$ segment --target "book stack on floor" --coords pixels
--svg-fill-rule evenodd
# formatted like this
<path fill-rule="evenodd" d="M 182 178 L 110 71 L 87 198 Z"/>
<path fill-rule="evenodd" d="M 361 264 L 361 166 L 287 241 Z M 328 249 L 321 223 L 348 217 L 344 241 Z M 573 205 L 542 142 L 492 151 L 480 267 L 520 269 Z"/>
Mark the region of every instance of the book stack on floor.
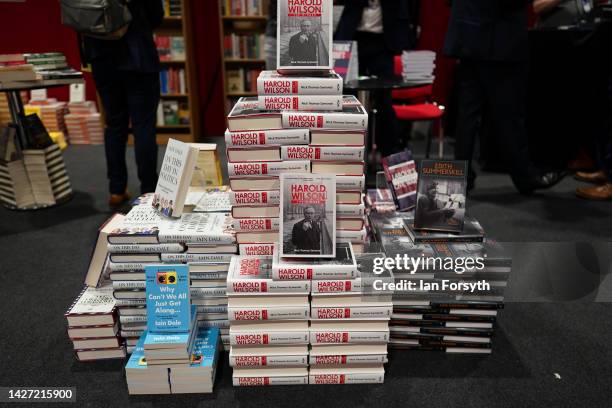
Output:
<path fill-rule="evenodd" d="M 136 347 L 125 368 L 129 394 L 211 393 L 213 388 L 218 352 L 219 332 L 217 328 L 202 327 L 197 321 L 196 306 L 190 305 L 189 286 L 189 268 L 185 265 L 152 265 L 146 267 L 147 329 L 139 339 Z"/>
<path fill-rule="evenodd" d="M 67 326 L 68 335 L 73 344 L 76 357 L 79 361 L 87 361 L 114 358 L 123 358 L 127 354 L 118 336 L 118 327 L 116 317 L 115 301 L 112 295 L 112 287 L 107 284 L 98 288 L 86 286 L 66 312 Z"/>
<path fill-rule="evenodd" d="M 72 102 L 68 103 L 68 113 L 64 117 L 69 137 L 70 143 L 75 144 L 102 144 L 104 141 L 104 132 L 101 121 L 101 117 L 97 110 L 95 103 L 92 101 L 87 101 L 83 102 Z"/>
<path fill-rule="evenodd" d="M 8 124 L 12 122 L 12 120 L 8 102 L 7 95 L 6 93 L 0 93 L 0 127 L 3 127 Z"/>
<path fill-rule="evenodd" d="M 308 295 L 310 291 L 310 279 L 300 278 L 296 280 L 278 280 L 279 276 L 273 273 L 271 256 L 236 256 L 232 258 L 227 280 L 228 302 L 228 316 L 230 320 L 230 345 L 229 361 L 233 371 L 233 386 L 275 385 L 308 384 L 308 320 L 310 309 Z"/>
<path fill-rule="evenodd" d="M 310 330 L 309 379 L 310 384 L 335 384 L 380 383 L 384 382 L 384 365 L 387 361 L 387 343 L 389 339 L 389 329 L 388 324 L 392 311 L 391 295 L 385 293 L 375 294 L 371 289 L 373 278 L 372 271 L 374 259 L 383 254 L 361 254 L 354 258 L 349 244 L 338 244 L 337 255 L 336 260 L 346 260 L 341 264 L 334 261 L 325 267 L 312 267 L 312 293 Z M 386 270 L 384 275 L 378 275 L 377 279 L 391 282 L 391 274 Z"/>
<path fill-rule="evenodd" d="M 499 243 L 485 238 L 484 231 L 476 219 L 465 215 L 465 162 L 439 161 L 424 160 L 421 164 L 415 215 L 397 213 L 384 215 L 375 221 L 378 234 L 387 258 L 406 257 L 423 261 L 418 265 L 409 265 L 409 269 L 394 271 L 395 284 L 403 285 L 403 289 L 397 286 L 393 299 L 393 313 L 390 324 L 391 339 L 389 344 L 391 348 L 422 350 L 440 350 L 449 353 L 466 353 L 491 354 L 494 330 L 499 311 L 504 307 L 504 292 L 511 270 L 511 259 Z"/>
<path fill-rule="evenodd" d="M 38 114 L 46 129 L 50 132 L 66 132 L 66 127 L 64 118 L 67 111 L 67 106 L 66 102 L 58 101 L 54 98 L 37 100 L 33 99 L 24 107 L 26 115 L 29 114 L 34 113 Z"/>
<path fill-rule="evenodd" d="M 8 126 L 0 129 L 0 201 L 5 205 L 12 207 L 23 207 L 34 206 L 36 202 L 24 163 L 22 151 L 18 148 L 16 127 Z"/>
<path fill-rule="evenodd" d="M 55 143 L 44 149 L 29 149 L 23 150 L 24 164 L 36 203 L 41 204 L 53 205 L 66 199 L 72 195 L 71 183 L 66 170 L 60 147 Z"/>
<path fill-rule="evenodd" d="M 227 300 L 225 292 L 225 281 L 231 256 L 237 252 L 234 235 L 228 227 L 228 217 L 222 213 L 185 213 L 178 219 L 169 219 L 159 215 L 151 203 L 152 195 L 141 199 L 130 211 L 125 218 L 112 228 L 108 235 L 108 243 L 110 278 L 115 289 L 114 295 L 117 300 L 122 335 L 126 340 L 130 351 L 146 327 L 145 285 L 144 268 L 148 265 L 166 263 L 184 263 L 189 266 L 191 299 L 192 303 L 197 306 L 198 320 L 202 325 L 221 328 L 222 340 L 227 344 L 228 340 Z"/>

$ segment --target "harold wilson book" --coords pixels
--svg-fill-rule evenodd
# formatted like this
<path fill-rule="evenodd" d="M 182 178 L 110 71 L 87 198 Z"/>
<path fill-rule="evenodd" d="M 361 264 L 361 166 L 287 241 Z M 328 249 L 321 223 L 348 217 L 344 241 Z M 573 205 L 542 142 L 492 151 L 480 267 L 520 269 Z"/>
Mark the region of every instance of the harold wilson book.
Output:
<path fill-rule="evenodd" d="M 308 129 L 274 129 L 270 130 L 244 131 L 238 131 L 232 132 L 228 130 L 225 133 L 226 146 L 244 146 L 279 145 L 302 144 L 308 144 L 310 140 Z"/>
<path fill-rule="evenodd" d="M 152 205 L 163 215 L 170 217 L 180 217 L 182 213 L 185 200 L 195 167 L 199 152 L 198 148 L 186 143 L 181 142 L 177 140 L 171 139 L 168 142 L 153 199 Z"/>
<path fill-rule="evenodd" d="M 229 329 L 229 341 L 231 345 L 272 345 L 295 344 L 308 344 L 310 335 L 308 321 L 302 320 L 288 320 L 271 322 L 263 321 L 247 321 L 233 322 Z"/>
<path fill-rule="evenodd" d="M 332 51 L 333 37 L 333 2 L 328 0 L 279 0 L 277 14 L 278 18 L 277 29 L 277 71 L 283 74 L 297 73 L 301 71 L 311 71 L 330 70 L 333 65 Z"/>
<path fill-rule="evenodd" d="M 364 146 L 333 146 L 329 145 L 325 146 L 312 146 L 294 145 L 292 146 L 281 146 L 280 150 L 281 160 L 326 160 L 337 161 L 341 160 L 346 161 L 360 161 L 364 160 Z"/>
<path fill-rule="evenodd" d="M 465 212 L 467 181 L 467 161 L 423 160 L 420 167 L 417 194 L 417 200 L 414 221 L 414 228 L 419 229 L 457 232 L 462 232 Z"/>
<path fill-rule="evenodd" d="M 145 268 L 146 284 L 147 324 L 148 330 L 152 332 L 189 332 L 191 320 L 189 280 L 189 265 L 152 265 Z"/>
<path fill-rule="evenodd" d="M 267 293 L 285 293 L 308 294 L 310 291 L 310 280 L 296 281 L 273 281 L 271 275 L 272 257 L 259 257 L 233 256 L 229 268 L 227 280 L 227 293 L 231 295 L 238 294 Z"/>
<path fill-rule="evenodd" d="M 329 174 L 281 174 L 280 178 L 281 196 L 280 211 L 282 219 L 280 223 L 279 252 L 280 257 L 332 258 L 336 257 L 336 205 L 335 201 L 336 189 L 335 175 Z"/>
<path fill-rule="evenodd" d="M 341 95 L 343 90 L 343 82 L 342 77 L 334 72 L 319 76 L 303 76 L 297 75 L 287 76 L 279 74 L 277 71 L 262 71 L 258 77 L 257 82 L 257 91 L 258 95 Z"/>
<path fill-rule="evenodd" d="M 311 258 L 307 259 L 301 258 L 281 258 L 278 251 L 275 249 L 272 266 L 272 279 L 277 280 L 315 280 L 338 279 L 352 279 L 358 277 L 359 273 L 351 243 L 338 243 L 336 249 L 336 257 L 331 259 Z"/>
<path fill-rule="evenodd" d="M 287 110 L 310 111 L 342 111 L 342 95 L 258 95 L 258 108 L 264 110 Z"/>
<path fill-rule="evenodd" d="M 280 112 L 283 128 L 316 128 L 343 129 L 345 133 L 347 129 L 356 129 L 360 130 L 367 129 L 368 123 L 368 113 L 364 110 L 363 106 L 357 105 L 353 106 L 343 106 L 342 112 L 310 112 L 290 110 L 284 110 Z"/>
<path fill-rule="evenodd" d="M 306 160 L 299 161 L 283 161 L 261 162 L 246 162 L 228 163 L 228 175 L 232 177 L 235 176 L 251 176 L 274 175 L 278 175 L 284 172 L 301 173 L 310 173 L 310 161 Z"/>
<path fill-rule="evenodd" d="M 276 190 L 255 190 L 251 191 L 230 191 L 229 195 L 231 206 L 247 205 L 276 205 L 280 204 L 280 191 Z"/>

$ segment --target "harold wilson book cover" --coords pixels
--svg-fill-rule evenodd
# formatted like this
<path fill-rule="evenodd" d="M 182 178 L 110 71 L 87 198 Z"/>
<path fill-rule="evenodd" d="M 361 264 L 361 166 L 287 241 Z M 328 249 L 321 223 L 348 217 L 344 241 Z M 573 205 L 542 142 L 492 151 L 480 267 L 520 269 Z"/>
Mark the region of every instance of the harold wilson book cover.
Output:
<path fill-rule="evenodd" d="M 280 211 L 282 219 L 280 223 L 279 252 L 280 257 L 318 257 L 333 258 L 336 254 L 336 202 L 336 187 L 335 174 L 291 174 L 285 173 L 280 176 L 281 207 Z"/>
<path fill-rule="evenodd" d="M 418 229 L 457 232 L 462 231 L 464 222 L 467 181 L 467 162 L 463 161 L 429 160 L 423 160 L 420 167 L 417 191 L 417 200 L 414 221 L 414 228 Z"/>
<path fill-rule="evenodd" d="M 277 64 L 278 72 L 283 73 L 316 70 L 330 70 L 333 66 L 332 50 L 333 38 L 333 0 L 278 0 L 277 47 Z"/>
<path fill-rule="evenodd" d="M 185 264 L 179 265 L 169 265 L 151 265 L 145 267 L 146 287 L 147 327 L 150 332 L 189 332 L 191 320 L 189 280 L 189 266 Z"/>

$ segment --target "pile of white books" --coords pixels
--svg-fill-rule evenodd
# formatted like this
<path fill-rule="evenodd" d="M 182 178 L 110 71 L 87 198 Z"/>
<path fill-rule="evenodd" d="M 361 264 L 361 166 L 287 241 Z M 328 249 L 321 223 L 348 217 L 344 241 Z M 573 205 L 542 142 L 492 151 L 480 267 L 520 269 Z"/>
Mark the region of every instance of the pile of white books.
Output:
<path fill-rule="evenodd" d="M 417 51 L 403 51 L 401 56 L 402 62 L 402 76 L 405 81 L 410 82 L 428 84 L 433 82 L 435 78 L 434 74 L 436 54 L 435 51 L 419 50 Z"/>

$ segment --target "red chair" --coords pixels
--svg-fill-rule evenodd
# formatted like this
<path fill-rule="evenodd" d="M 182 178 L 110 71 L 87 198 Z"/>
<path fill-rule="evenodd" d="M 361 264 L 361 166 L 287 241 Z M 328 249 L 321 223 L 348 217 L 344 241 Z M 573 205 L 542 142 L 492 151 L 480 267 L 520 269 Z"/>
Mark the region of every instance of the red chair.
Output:
<path fill-rule="evenodd" d="M 402 103 L 410 102 L 412 103 L 428 101 L 433 92 L 432 85 L 430 84 L 408 89 L 392 90 L 392 100 Z M 402 61 L 401 56 L 398 55 L 394 57 L 394 74 L 398 76 L 402 76 Z"/>
<path fill-rule="evenodd" d="M 434 125 L 437 125 L 438 136 L 438 153 L 439 157 L 443 157 L 443 136 L 442 117 L 444 113 L 444 107 L 430 102 L 433 86 L 430 84 L 413 88 L 392 91 L 392 97 L 394 101 L 393 108 L 398 119 L 411 122 L 418 121 L 429 121 L 437 123 L 432 123 L 426 137 L 426 150 L 425 157 L 429 159 Z M 401 56 L 395 56 L 394 63 L 394 71 L 397 75 L 401 75 L 402 71 L 402 61 Z"/>

